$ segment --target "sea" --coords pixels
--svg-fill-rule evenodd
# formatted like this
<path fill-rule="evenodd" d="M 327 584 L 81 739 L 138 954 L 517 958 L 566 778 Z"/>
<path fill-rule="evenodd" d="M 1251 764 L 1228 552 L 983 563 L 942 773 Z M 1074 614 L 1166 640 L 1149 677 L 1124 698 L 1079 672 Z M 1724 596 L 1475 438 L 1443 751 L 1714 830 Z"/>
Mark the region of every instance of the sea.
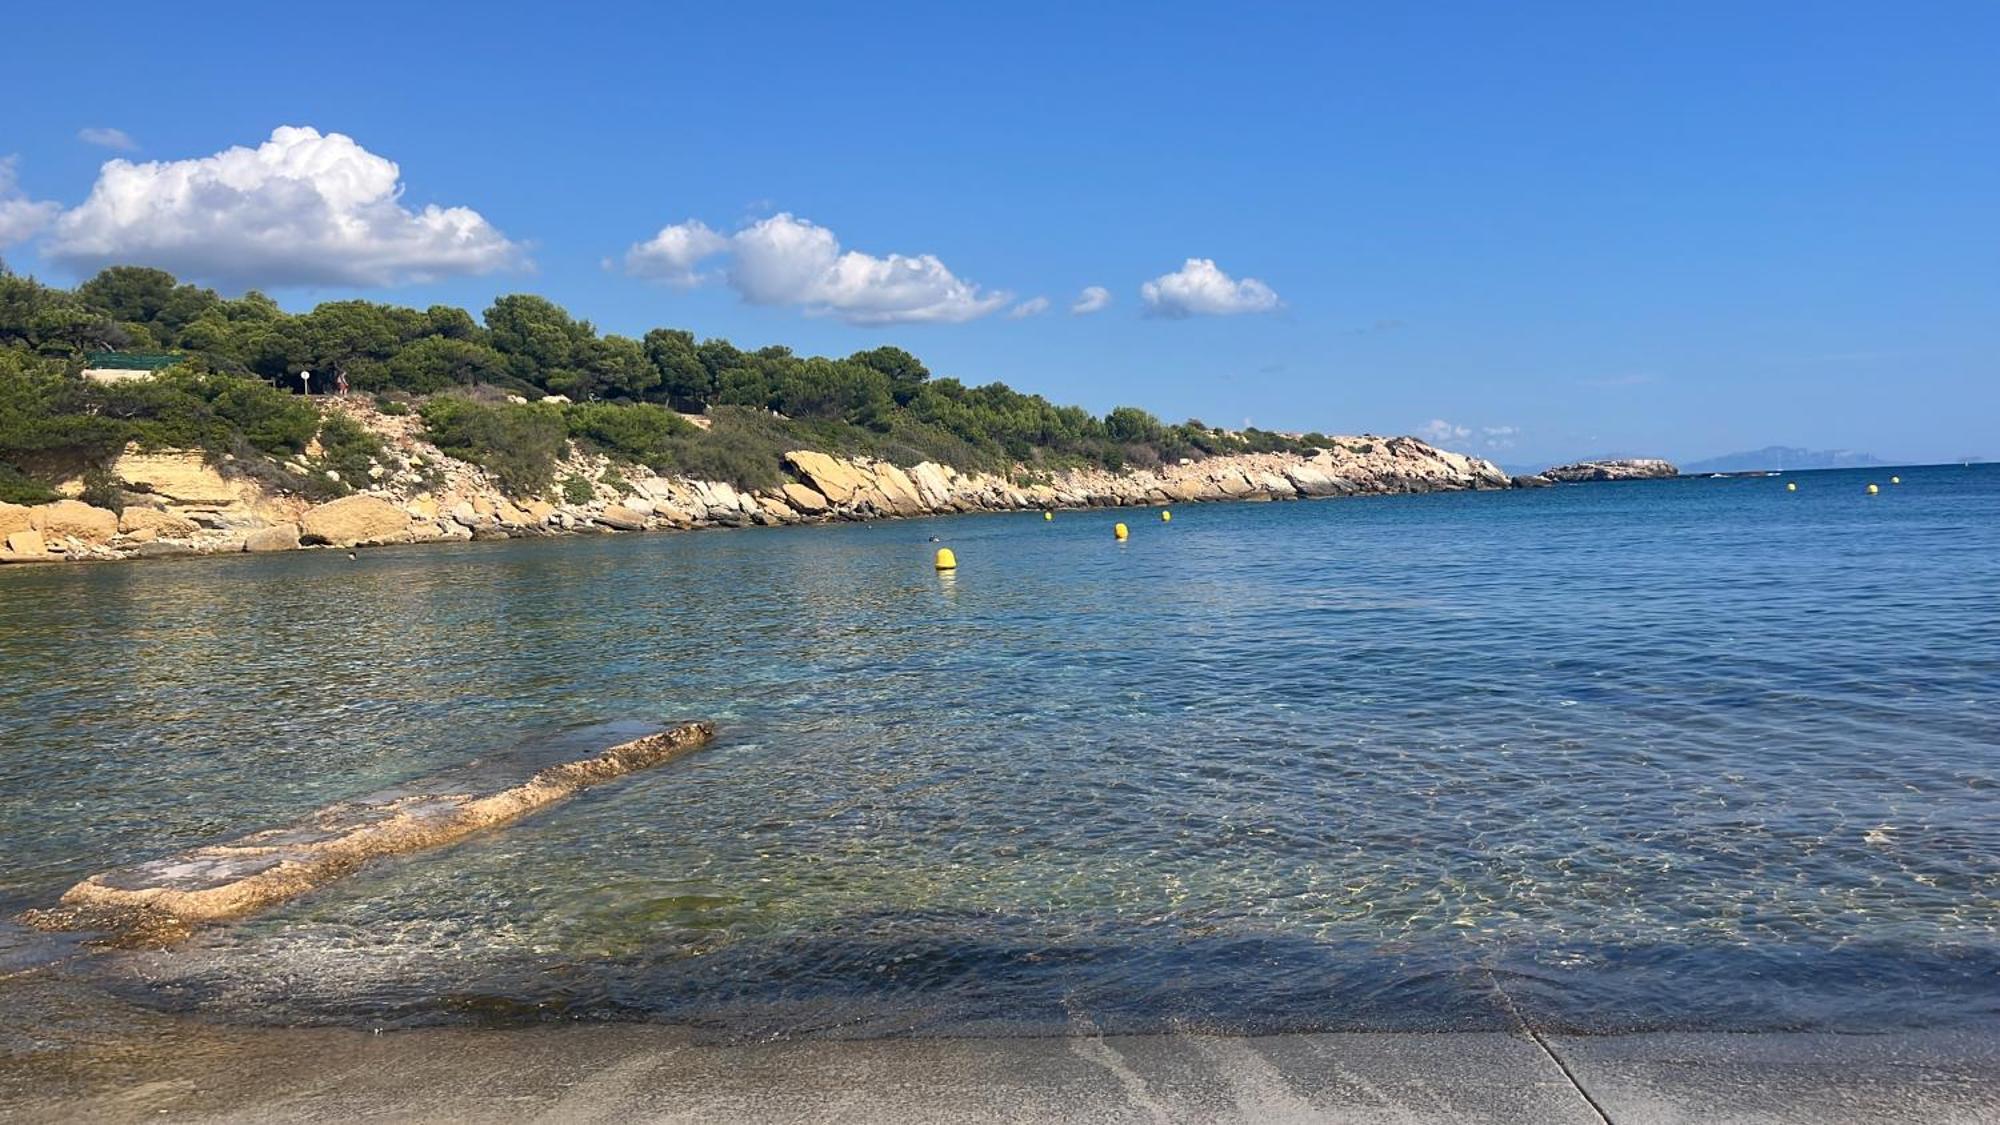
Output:
<path fill-rule="evenodd" d="M 0 570 L 0 986 L 34 966 L 132 1005 L 229 1022 L 362 1026 L 652 1020 L 723 1038 L 1540 1028 L 1576 1032 L 2000 1026 L 2000 467 L 1944 465 L 1291 502 L 997 515 Z M 686 718 L 718 724 L 711 747 L 452 847 L 382 862 L 267 913 L 162 949 L 98 950 L 12 922 L 90 873 L 287 823 L 341 800 L 449 775 L 507 780 Z"/>

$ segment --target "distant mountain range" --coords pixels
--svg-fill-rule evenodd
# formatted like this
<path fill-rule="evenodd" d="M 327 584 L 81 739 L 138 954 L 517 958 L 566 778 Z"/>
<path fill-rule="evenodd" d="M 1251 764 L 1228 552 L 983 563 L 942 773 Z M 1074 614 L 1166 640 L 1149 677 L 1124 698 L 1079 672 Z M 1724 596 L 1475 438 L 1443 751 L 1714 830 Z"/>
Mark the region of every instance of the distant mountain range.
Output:
<path fill-rule="evenodd" d="M 1759 450 L 1737 453 L 1681 464 L 1682 474 L 1694 474 L 1764 470 L 1804 470 L 1873 467 L 1889 464 L 1870 454 L 1847 450 L 1810 450 L 1796 447 L 1770 446 Z"/>

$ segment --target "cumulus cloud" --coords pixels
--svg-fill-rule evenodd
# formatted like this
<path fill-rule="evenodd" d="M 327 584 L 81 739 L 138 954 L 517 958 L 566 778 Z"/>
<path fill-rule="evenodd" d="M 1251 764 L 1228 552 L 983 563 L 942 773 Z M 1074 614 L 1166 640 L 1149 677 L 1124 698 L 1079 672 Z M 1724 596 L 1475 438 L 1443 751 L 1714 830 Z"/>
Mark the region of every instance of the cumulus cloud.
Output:
<path fill-rule="evenodd" d="M 86 202 L 58 217 L 42 256 L 83 273 L 112 264 L 149 264 L 216 284 L 273 287 L 319 284 L 386 285 L 473 274 L 526 265 L 524 250 L 469 207 L 404 206 L 399 166 L 344 135 L 303 127 L 280 127 L 258 148 L 236 147 L 199 159 L 137 163 L 118 158 L 104 164 Z"/>
<path fill-rule="evenodd" d="M 1112 303 L 1112 294 L 1108 288 L 1093 285 L 1084 288 L 1077 299 L 1070 307 L 1070 312 L 1074 315 L 1085 315 L 1100 311 Z"/>
<path fill-rule="evenodd" d="M 1440 443 L 1461 440 L 1471 435 L 1471 427 L 1451 423 L 1443 419 L 1433 419 L 1417 429 L 1418 435 L 1433 443 Z"/>
<path fill-rule="evenodd" d="M 1280 306 L 1278 295 L 1265 283 L 1255 278 L 1233 279 L 1220 269 L 1212 259 L 1188 258 L 1180 270 L 1160 276 L 1143 284 L 1140 292 L 1151 314 L 1175 319 L 1201 315 L 1226 315 L 1270 311 Z"/>
<path fill-rule="evenodd" d="M 18 187 L 16 166 L 18 157 L 11 155 L 0 158 L 0 247 L 22 241 L 32 236 L 48 224 L 61 210 L 60 205 L 52 201 L 36 201 L 31 199 Z"/>
<path fill-rule="evenodd" d="M 633 245 L 625 254 L 625 271 L 631 275 L 682 287 L 690 287 L 704 280 L 695 268 L 699 262 L 727 249 L 729 240 L 696 219 L 664 227 L 650 240 Z"/>
<path fill-rule="evenodd" d="M 1435 445 L 1453 444 L 1461 446 L 1469 444 L 1484 452 L 1498 452 L 1512 449 L 1520 432 L 1519 427 L 1512 425 L 1492 425 L 1476 427 L 1454 423 L 1443 419 L 1434 418 L 1417 429 L 1418 436 Z"/>
<path fill-rule="evenodd" d="M 1008 317 L 1012 319 L 1021 319 L 1038 315 L 1046 311 L 1051 306 L 1048 298 L 1044 296 L 1038 296 L 1015 305 L 1008 313 Z"/>
<path fill-rule="evenodd" d="M 118 128 L 104 127 L 86 127 L 78 131 L 78 139 L 88 144 L 120 151 L 132 151 L 138 148 L 136 141 L 128 134 Z"/>
<path fill-rule="evenodd" d="M 979 285 L 959 278 L 933 254 L 876 256 L 842 248 L 832 231 L 786 212 L 753 223 L 724 238 L 696 220 L 665 228 L 651 240 L 627 249 L 626 270 L 636 276 L 686 280 L 690 284 L 705 280 L 694 271 L 698 262 L 725 252 L 730 260 L 721 278 L 745 300 L 758 305 L 798 307 L 810 315 L 832 315 L 853 324 L 963 322 L 992 314 L 1012 300 L 1011 292 L 984 292 Z"/>

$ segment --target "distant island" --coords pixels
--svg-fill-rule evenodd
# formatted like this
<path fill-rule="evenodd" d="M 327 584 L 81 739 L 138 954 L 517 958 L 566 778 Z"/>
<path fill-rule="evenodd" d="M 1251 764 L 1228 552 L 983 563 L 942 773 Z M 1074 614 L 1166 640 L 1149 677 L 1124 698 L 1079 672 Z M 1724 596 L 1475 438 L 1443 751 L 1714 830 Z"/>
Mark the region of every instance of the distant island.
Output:
<path fill-rule="evenodd" d="M 1728 472 L 1854 468 L 1883 466 L 1888 463 L 1870 454 L 1847 450 L 1810 450 L 1798 447 L 1770 446 L 1758 450 L 1734 453 L 1682 465 L 1682 472 L 1690 474 Z"/>
<path fill-rule="evenodd" d="M 1596 481 L 1617 481 L 1671 478 L 1680 474 L 1678 468 L 1666 460 L 1655 458 L 1616 458 L 1580 461 L 1552 467 L 1539 474 L 1545 480 L 1562 483 L 1582 483 Z"/>

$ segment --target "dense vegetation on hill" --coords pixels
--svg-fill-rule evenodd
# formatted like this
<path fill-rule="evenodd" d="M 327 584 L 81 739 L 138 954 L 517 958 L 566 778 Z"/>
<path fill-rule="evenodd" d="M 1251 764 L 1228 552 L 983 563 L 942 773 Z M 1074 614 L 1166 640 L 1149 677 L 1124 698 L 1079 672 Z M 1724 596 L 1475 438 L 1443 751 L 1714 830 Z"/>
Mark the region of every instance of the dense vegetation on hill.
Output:
<path fill-rule="evenodd" d="M 802 447 L 878 456 L 905 464 L 928 458 L 965 468 L 1040 471 L 1090 462 L 1112 468 L 1227 452 L 1301 449 L 1327 444 L 1319 434 L 1299 439 L 1259 430 L 1224 432 L 1194 420 L 1170 426 L 1138 407 L 1119 407 L 1100 417 L 995 383 L 978 386 L 933 376 L 918 358 L 897 347 L 880 347 L 843 358 L 797 356 L 781 345 L 745 351 L 726 340 L 660 327 L 638 339 L 603 333 L 540 296 L 499 296 L 478 320 L 462 309 L 436 305 L 424 310 L 357 300 L 335 301 L 292 315 L 255 290 L 233 300 L 146 267 L 112 267 L 69 291 L 0 270 L 0 499 L 42 498 L 49 483 L 99 464 L 126 443 L 203 448 L 247 462 L 298 457 L 317 433 L 331 455 L 353 458 L 366 433 L 324 432 L 319 412 L 301 397 L 300 372 L 311 371 L 313 392 L 331 391 L 336 375 L 397 412 L 415 407 L 441 448 L 488 466 L 518 493 L 548 489 L 555 460 L 569 441 L 583 442 L 625 462 L 756 486 L 775 483 L 783 450 Z M 183 360 L 156 379 L 101 385 L 78 378 L 86 352 L 172 352 Z M 562 409 L 510 404 L 509 395 L 538 399 L 549 393 L 573 402 Z M 707 430 L 692 426 L 679 413 L 706 413 L 713 421 Z M 307 480 L 273 481 L 310 490 Z"/>

